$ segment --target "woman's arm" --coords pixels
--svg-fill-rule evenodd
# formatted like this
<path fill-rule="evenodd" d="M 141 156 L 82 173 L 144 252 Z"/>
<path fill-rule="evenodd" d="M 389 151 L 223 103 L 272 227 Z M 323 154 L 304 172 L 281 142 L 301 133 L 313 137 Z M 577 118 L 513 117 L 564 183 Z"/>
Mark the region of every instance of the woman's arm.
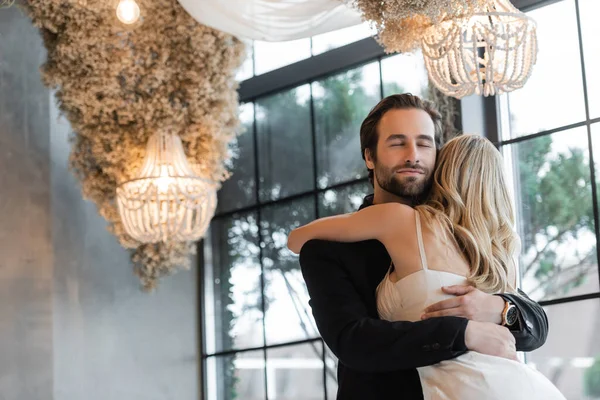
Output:
<path fill-rule="evenodd" d="M 414 211 L 411 207 L 398 203 L 387 203 L 371 206 L 354 213 L 318 219 L 308 224 L 293 230 L 288 237 L 288 248 L 297 255 L 305 243 L 312 239 L 318 239 L 342 242 L 354 242 L 372 239 L 381 241 L 392 232 L 398 229 L 398 225 L 410 218 L 414 219 Z"/>

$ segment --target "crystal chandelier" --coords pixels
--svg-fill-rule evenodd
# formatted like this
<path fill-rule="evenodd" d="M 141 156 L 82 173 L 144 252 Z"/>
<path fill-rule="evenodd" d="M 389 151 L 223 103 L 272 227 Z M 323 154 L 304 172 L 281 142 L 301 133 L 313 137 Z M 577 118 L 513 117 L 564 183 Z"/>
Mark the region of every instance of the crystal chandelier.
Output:
<path fill-rule="evenodd" d="M 460 98 L 473 94 L 488 96 L 509 92 L 522 87 L 529 78 L 537 56 L 537 42 L 535 22 L 512 5 L 509 0 L 490 0 L 484 8 L 465 17 L 451 18 L 430 27 L 426 30 L 421 42 L 423 55 L 430 79 L 440 91 L 449 96 Z"/>
<path fill-rule="evenodd" d="M 174 241 L 194 241 L 200 239 L 206 231 L 215 211 L 217 186 L 212 182 L 197 176 L 186 159 L 180 138 L 176 135 L 160 131 L 148 140 L 147 151 L 141 171 L 137 178 L 123 183 L 117 187 L 118 209 L 126 231 L 133 238 L 143 243 L 150 243 Z"/>

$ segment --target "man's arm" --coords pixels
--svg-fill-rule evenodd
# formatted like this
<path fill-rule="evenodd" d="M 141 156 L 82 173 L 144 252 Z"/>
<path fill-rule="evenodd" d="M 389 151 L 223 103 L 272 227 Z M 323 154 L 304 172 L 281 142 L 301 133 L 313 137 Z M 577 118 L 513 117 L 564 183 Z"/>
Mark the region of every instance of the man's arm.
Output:
<path fill-rule="evenodd" d="M 540 347 L 545 343 L 548 331 L 548 320 L 545 312 L 541 306 L 536 302 L 530 299 L 524 292 L 519 289 L 519 295 L 515 294 L 500 294 L 499 296 L 515 305 L 519 312 L 519 319 L 511 331 L 516 340 L 516 348 L 520 351 L 532 351 Z"/>
<path fill-rule="evenodd" d="M 548 323 L 546 315 L 543 309 L 539 304 L 532 300 L 523 292 L 519 290 L 519 294 L 503 294 L 493 295 L 485 293 L 471 286 L 465 285 L 457 285 L 442 288 L 445 293 L 457 296 L 431 305 L 426 310 L 422 318 L 427 319 L 445 316 L 457 316 L 480 322 L 502 323 L 502 312 L 504 308 L 504 302 L 508 301 L 517 307 L 519 320 L 509 329 L 516 341 L 516 348 L 520 351 L 532 351 L 542 346 L 546 340 L 548 329 Z"/>
<path fill-rule="evenodd" d="M 390 322 L 369 317 L 365 306 L 334 250 L 338 243 L 312 240 L 304 245 L 300 254 L 300 265 L 311 298 L 310 303 L 319 330 L 324 340 L 341 362 L 352 369 L 368 372 L 383 372 L 401 369 L 409 369 L 434 364 L 441 361 L 453 358 L 467 351 L 465 344 L 465 332 L 468 320 L 457 317 L 445 317 L 416 322 Z"/>

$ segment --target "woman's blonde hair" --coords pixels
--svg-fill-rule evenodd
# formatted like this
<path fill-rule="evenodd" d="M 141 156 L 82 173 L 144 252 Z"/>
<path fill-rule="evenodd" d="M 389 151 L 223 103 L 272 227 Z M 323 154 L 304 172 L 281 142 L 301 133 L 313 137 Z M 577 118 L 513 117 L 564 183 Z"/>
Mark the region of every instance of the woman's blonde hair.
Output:
<path fill-rule="evenodd" d="M 519 238 L 514 229 L 514 209 L 504 173 L 502 158 L 500 153 L 489 140 L 477 135 L 462 135 L 451 140 L 439 151 L 430 198 L 425 204 L 417 207 L 417 211 L 427 220 L 437 220 L 462 252 L 470 267 L 469 282 L 484 292 L 493 293 L 515 291 L 513 283 L 516 275 L 516 268 L 514 256 L 519 247 Z"/>

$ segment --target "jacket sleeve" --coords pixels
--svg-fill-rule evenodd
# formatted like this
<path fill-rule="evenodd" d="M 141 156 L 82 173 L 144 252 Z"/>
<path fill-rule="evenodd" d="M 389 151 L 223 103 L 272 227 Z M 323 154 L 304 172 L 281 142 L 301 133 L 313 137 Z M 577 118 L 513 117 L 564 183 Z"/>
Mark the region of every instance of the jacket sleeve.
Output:
<path fill-rule="evenodd" d="M 548 320 L 544 309 L 536 302 L 530 299 L 524 292 L 519 289 L 517 294 L 500 294 L 501 297 L 515 305 L 519 312 L 519 320 L 515 327 L 511 330 L 516 340 L 516 348 L 520 351 L 532 351 L 542 346 L 546 341 L 548 330 Z"/>
<path fill-rule="evenodd" d="M 444 317 L 415 322 L 402 321 L 398 322 L 391 322 L 369 317 L 367 308 L 343 266 L 336 251 L 336 243 L 319 240 L 311 240 L 304 245 L 300 254 L 300 264 L 310 297 L 310 305 L 321 336 L 333 352 L 343 364 L 357 371 L 370 372 L 382 372 L 414 368 L 433 364 L 456 357 L 467 350 L 464 341 L 465 332 L 468 320 L 456 317 Z"/>

